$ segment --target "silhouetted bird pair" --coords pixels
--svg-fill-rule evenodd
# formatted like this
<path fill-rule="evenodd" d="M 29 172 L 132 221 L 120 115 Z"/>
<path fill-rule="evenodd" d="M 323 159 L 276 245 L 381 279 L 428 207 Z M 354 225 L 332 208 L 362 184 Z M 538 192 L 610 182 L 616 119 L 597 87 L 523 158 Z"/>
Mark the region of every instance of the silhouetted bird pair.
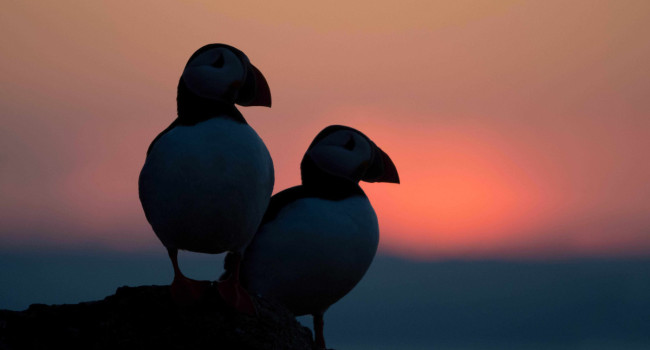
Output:
<path fill-rule="evenodd" d="M 321 348 L 325 348 L 322 317 L 327 308 L 346 294 L 358 283 L 369 267 L 378 246 L 379 232 L 376 215 L 367 197 L 358 185 L 359 181 L 400 183 L 392 160 L 365 135 L 352 128 L 336 125 L 327 127 L 314 138 L 301 163 L 302 185 L 285 190 L 271 197 L 274 181 L 273 162 L 263 142 L 235 106 L 272 106 L 269 88 L 263 75 L 239 49 L 223 44 L 210 44 L 199 49 L 188 60 L 178 85 L 178 118 L 152 141 L 139 180 L 139 193 L 146 217 L 169 253 L 175 275 L 171 288 L 172 296 L 180 303 L 189 303 L 200 298 L 210 284 L 206 281 L 195 281 L 184 276 L 178 266 L 177 249 L 206 253 L 229 252 L 226 261 L 226 273 L 217 283 L 218 290 L 225 301 L 241 312 L 255 315 L 255 307 L 247 291 L 280 301 L 297 315 L 313 314 L 316 342 Z"/>

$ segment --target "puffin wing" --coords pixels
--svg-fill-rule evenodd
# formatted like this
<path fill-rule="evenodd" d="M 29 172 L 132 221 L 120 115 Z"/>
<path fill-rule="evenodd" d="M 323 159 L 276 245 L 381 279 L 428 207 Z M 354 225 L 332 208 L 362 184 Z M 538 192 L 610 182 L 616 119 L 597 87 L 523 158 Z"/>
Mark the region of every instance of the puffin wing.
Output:
<path fill-rule="evenodd" d="M 295 186 L 284 190 L 272 196 L 268 207 L 262 220 L 261 225 L 273 220 L 278 214 L 281 210 L 291 203 L 295 201 L 308 196 L 307 192 L 303 186 Z"/>
<path fill-rule="evenodd" d="M 376 252 L 378 240 L 378 228 L 375 214 L 365 196 L 355 196 L 339 201 L 335 201 L 306 195 L 301 188 L 293 188 L 274 199 L 273 213 L 269 214 L 246 251 L 242 265 L 242 282 L 252 292 L 279 300 L 297 315 L 308 314 L 325 311 L 328 307 L 349 292 L 363 276 Z"/>
<path fill-rule="evenodd" d="M 295 186 L 277 193 L 271 197 L 269 204 L 261 222 L 260 227 L 266 223 L 274 220 L 280 211 L 289 204 L 307 196 L 307 193 L 302 186 Z M 224 271 L 220 278 L 221 280 L 228 279 L 235 267 L 234 262 L 235 255 L 232 253 L 228 253 L 225 258 L 224 263 Z"/>
<path fill-rule="evenodd" d="M 171 130 L 178 125 L 180 125 L 177 117 L 169 126 L 157 135 L 151 143 L 147 150 L 147 151 L 146 155 L 148 156 L 153 148 L 155 143 L 165 134 Z"/>

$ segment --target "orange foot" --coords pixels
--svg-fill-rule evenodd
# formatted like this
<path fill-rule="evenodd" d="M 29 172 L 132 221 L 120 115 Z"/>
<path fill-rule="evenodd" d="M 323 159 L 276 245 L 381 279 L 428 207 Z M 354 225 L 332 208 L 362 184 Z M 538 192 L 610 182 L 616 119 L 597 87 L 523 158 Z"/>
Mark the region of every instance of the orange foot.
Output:
<path fill-rule="evenodd" d="M 199 281 L 187 278 L 188 277 L 176 275 L 173 281 L 170 288 L 172 298 L 178 305 L 187 306 L 196 304 L 204 298 L 210 285 L 210 281 Z"/>
<path fill-rule="evenodd" d="M 236 277 L 231 276 L 225 280 L 217 282 L 217 286 L 219 293 L 224 301 L 229 305 L 238 311 L 252 316 L 257 314 L 255 306 L 249 294 L 240 284 Z"/>

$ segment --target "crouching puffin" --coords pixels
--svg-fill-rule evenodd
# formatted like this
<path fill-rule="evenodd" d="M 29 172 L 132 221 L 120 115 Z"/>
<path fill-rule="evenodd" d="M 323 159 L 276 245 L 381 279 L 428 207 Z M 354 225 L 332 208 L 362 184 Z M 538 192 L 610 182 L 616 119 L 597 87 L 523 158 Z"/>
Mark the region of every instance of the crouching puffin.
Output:
<path fill-rule="evenodd" d="M 263 141 L 249 125 L 235 106 L 271 106 L 270 90 L 264 77 L 243 52 L 231 46 L 220 44 L 210 44 L 200 48 L 189 58 L 178 84 L 177 103 L 178 117 L 153 140 L 147 152 L 146 160 L 139 177 L 139 195 L 147 219 L 158 237 L 167 249 L 174 269 L 174 279 L 171 286 L 171 294 L 178 303 L 192 303 L 201 297 L 209 285 L 208 281 L 195 281 L 184 276 L 178 267 L 177 254 L 179 249 L 204 253 L 232 252 L 236 270 L 244 249 L 255 233 L 268 206 L 274 183 L 274 171 L 271 157 Z M 252 314 L 256 311 L 250 298 L 239 282 L 239 273 L 235 272 L 228 280 L 218 282 L 218 290 L 226 302 L 242 312 Z"/>
<path fill-rule="evenodd" d="M 377 218 L 369 200 L 359 185 L 359 181 L 399 183 L 398 173 L 391 159 L 372 141 L 359 131 L 349 127 L 334 125 L 326 128 L 318 134 L 309 147 L 301 163 L 302 185 L 287 189 L 273 196 L 262 223 L 251 244 L 247 247 L 241 267 L 242 282 L 250 292 L 278 300 L 284 304 L 296 315 L 313 315 L 316 344 L 324 350 L 323 315 L 327 308 L 347 294 L 361 279 L 369 267 L 377 250 L 379 235 Z M 230 266 L 226 258 L 226 277 Z"/>

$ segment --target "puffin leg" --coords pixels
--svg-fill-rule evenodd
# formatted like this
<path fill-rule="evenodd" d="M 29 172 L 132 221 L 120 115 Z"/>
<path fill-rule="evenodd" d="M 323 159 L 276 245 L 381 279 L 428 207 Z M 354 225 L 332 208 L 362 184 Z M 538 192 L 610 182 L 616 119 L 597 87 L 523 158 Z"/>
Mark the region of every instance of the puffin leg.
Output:
<path fill-rule="evenodd" d="M 324 323 L 323 316 L 323 312 L 319 312 L 312 315 L 313 316 L 313 320 L 315 343 L 318 349 L 326 350 L 325 340 L 323 333 Z"/>
<path fill-rule="evenodd" d="M 231 259 L 226 262 L 227 266 L 227 271 L 223 279 L 217 282 L 217 287 L 220 295 L 225 302 L 240 312 L 250 315 L 256 315 L 257 313 L 255 306 L 248 292 L 241 286 L 240 279 L 240 268 L 242 257 L 241 253 L 236 252 L 234 253 L 229 253 L 226 259 Z M 232 266 L 232 270 L 228 271 L 230 266 Z"/>
<path fill-rule="evenodd" d="M 207 281 L 199 281 L 188 278 L 182 274 L 178 265 L 178 249 L 174 248 L 167 248 L 174 270 L 174 278 L 170 289 L 172 298 L 177 304 L 184 305 L 190 305 L 195 303 L 204 297 L 211 283 Z"/>

